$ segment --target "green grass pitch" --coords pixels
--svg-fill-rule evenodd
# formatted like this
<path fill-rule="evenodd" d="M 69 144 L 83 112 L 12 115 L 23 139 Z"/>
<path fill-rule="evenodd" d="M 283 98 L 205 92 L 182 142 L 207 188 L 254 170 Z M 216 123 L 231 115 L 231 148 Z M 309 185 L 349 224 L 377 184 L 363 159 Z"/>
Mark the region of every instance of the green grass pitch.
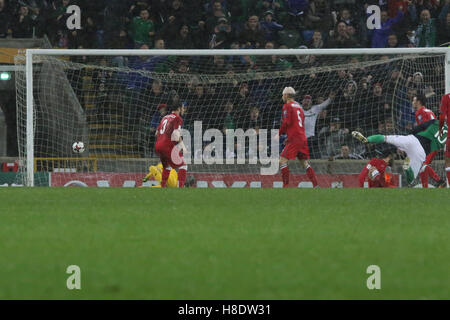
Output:
<path fill-rule="evenodd" d="M 448 189 L 433 189 L 366 190 L 358 189 L 192 189 L 176 190 L 146 189 L 48 188 L 3 188 L 0 193 L 0 299 L 7 299 L 450 299 L 450 195 Z M 66 269 L 70 264 L 81 267 L 81 290 L 68 290 Z M 381 269 L 381 290 L 367 290 L 368 265 L 378 265 Z"/>

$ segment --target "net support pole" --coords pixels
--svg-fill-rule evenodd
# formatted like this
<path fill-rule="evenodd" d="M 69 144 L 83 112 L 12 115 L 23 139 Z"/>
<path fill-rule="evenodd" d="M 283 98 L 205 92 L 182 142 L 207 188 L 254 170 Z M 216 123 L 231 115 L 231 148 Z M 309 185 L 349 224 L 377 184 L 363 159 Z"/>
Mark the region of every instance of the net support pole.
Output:
<path fill-rule="evenodd" d="M 445 70 L 445 93 L 450 93 L 450 47 L 449 47 L 446 53 Z"/>
<path fill-rule="evenodd" d="M 449 47 L 446 53 L 445 64 L 445 92 L 446 94 L 450 93 L 450 47 Z M 450 182 L 447 178 L 447 187 L 450 187 Z"/>
<path fill-rule="evenodd" d="M 30 187 L 34 187 L 34 125 L 33 112 L 34 108 L 33 103 L 33 56 L 31 51 L 27 49 L 26 54 L 26 173 L 27 177 L 26 181 L 26 185 Z"/>

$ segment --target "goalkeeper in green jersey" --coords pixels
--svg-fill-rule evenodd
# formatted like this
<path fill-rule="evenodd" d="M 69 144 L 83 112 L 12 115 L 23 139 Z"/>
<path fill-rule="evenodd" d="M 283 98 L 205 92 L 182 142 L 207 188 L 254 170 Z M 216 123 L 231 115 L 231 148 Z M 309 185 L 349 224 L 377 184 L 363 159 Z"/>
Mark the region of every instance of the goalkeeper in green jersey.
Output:
<path fill-rule="evenodd" d="M 448 127 L 445 125 L 441 134 L 439 132 L 439 120 L 432 120 L 415 127 L 410 135 L 373 135 L 366 138 L 359 131 L 353 131 L 352 136 L 360 141 L 364 143 L 374 143 L 374 144 L 386 142 L 395 146 L 402 151 L 406 152 L 407 156 L 404 167 L 405 172 L 408 184 L 411 184 L 418 175 L 428 154 L 435 151 L 444 149 L 447 137 Z M 446 184 L 444 180 L 438 181 L 438 187 L 445 188 Z"/>

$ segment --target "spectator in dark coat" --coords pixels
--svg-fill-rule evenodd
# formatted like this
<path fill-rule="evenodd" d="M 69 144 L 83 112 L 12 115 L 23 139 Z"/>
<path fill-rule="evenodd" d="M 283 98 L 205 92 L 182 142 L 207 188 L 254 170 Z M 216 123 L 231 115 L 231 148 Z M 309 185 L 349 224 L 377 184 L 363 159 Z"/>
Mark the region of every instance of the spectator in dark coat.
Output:
<path fill-rule="evenodd" d="M 178 35 L 175 39 L 170 45 L 170 48 L 175 49 L 192 49 L 194 48 L 194 44 L 192 38 L 190 34 L 190 29 L 188 25 L 184 24 L 182 24 L 179 31 Z"/>
<path fill-rule="evenodd" d="M 330 2 L 325 0 L 312 0 L 310 4 L 305 21 L 306 27 L 310 30 L 319 30 L 322 32 L 328 32 L 333 26 L 333 22 L 330 7 Z"/>
<path fill-rule="evenodd" d="M 432 18 L 431 14 L 429 10 L 425 9 L 420 14 L 420 23 L 416 31 L 416 38 L 415 45 L 418 47 L 434 47 L 436 43 L 437 28 L 438 26 L 436 19 Z"/>
<path fill-rule="evenodd" d="M 208 12 L 208 17 L 205 22 L 207 31 L 211 33 L 215 30 L 213 29 L 217 26 L 219 18 L 227 18 L 226 12 L 225 11 L 222 6 L 220 1 L 214 1 L 211 8 L 210 12 Z"/>
<path fill-rule="evenodd" d="M 443 7 L 439 16 L 439 25 L 437 39 L 437 46 L 442 45 L 446 43 L 450 43 L 450 1 L 443 6 Z"/>
<path fill-rule="evenodd" d="M 307 47 L 310 49 L 320 49 L 326 47 L 326 44 L 322 37 L 322 33 L 318 30 L 315 30 L 313 34 L 312 39 L 308 42 Z"/>
<path fill-rule="evenodd" d="M 218 19 L 218 25 L 214 29 L 209 44 L 209 49 L 225 49 L 229 48 L 234 39 L 234 35 L 232 31 L 232 27 L 231 26 L 226 18 L 223 17 Z"/>
<path fill-rule="evenodd" d="M 265 41 L 264 38 L 264 34 L 262 30 L 259 22 L 259 18 L 256 16 L 250 16 L 244 26 L 244 28 L 239 35 L 239 39 L 240 43 L 246 44 L 254 48 L 258 48 L 263 47 Z"/>
<path fill-rule="evenodd" d="M 5 1 L 6 0 L 0 0 L 0 38 L 6 38 L 10 21 L 11 14 L 8 7 L 6 6 Z"/>
<path fill-rule="evenodd" d="M 388 36 L 387 45 L 386 47 L 389 48 L 398 48 L 399 46 L 398 39 L 397 35 L 393 33 Z"/>
<path fill-rule="evenodd" d="M 174 0 L 171 4 L 167 11 L 166 16 L 164 20 L 165 21 L 164 25 L 161 30 L 161 34 L 163 35 L 164 39 L 166 39 L 169 44 L 171 43 L 178 37 L 181 25 L 186 24 L 187 22 L 186 15 L 183 10 L 184 10 L 183 3 L 179 0 Z"/>
<path fill-rule="evenodd" d="M 273 11 L 266 11 L 264 14 L 264 18 L 262 22 L 260 24 L 263 31 L 265 40 L 268 41 L 273 41 L 275 40 L 277 36 L 277 32 L 283 29 L 283 25 L 280 24 L 274 21 L 273 20 Z"/>
<path fill-rule="evenodd" d="M 254 106 L 252 106 L 249 111 L 248 114 L 241 118 L 239 122 L 240 122 L 240 127 L 245 131 L 252 129 L 256 130 L 257 134 L 262 125 L 262 124 L 260 116 L 260 111 L 258 107 Z"/>
<path fill-rule="evenodd" d="M 342 21 L 337 24 L 336 30 L 334 30 L 333 35 L 330 39 L 329 42 L 329 47 L 334 48 L 354 48 L 359 46 L 359 45 L 356 39 L 348 33 L 347 26 L 348 25 L 344 22 Z"/>
<path fill-rule="evenodd" d="M 305 13 L 309 6 L 309 1 L 307 0 L 287 0 L 287 5 L 289 12 L 293 13 L 294 15 L 298 15 L 302 13 Z"/>
<path fill-rule="evenodd" d="M 29 14 L 29 10 L 27 6 L 21 6 L 18 13 L 12 21 L 11 23 L 12 35 L 15 38 L 31 38 L 33 34 L 33 21 L 30 16 Z"/>

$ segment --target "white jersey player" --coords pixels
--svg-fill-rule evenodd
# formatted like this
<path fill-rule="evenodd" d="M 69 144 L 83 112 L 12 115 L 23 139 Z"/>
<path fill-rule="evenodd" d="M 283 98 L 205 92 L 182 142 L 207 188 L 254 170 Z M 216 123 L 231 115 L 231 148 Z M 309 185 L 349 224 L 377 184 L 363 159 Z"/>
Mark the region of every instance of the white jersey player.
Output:
<path fill-rule="evenodd" d="M 320 113 L 322 111 L 330 105 L 335 95 L 334 93 L 330 93 L 329 98 L 320 104 L 312 106 L 312 97 L 309 95 L 305 95 L 302 101 L 302 107 L 304 111 L 305 119 L 305 125 L 304 123 L 306 136 L 308 138 L 315 136 L 315 128 L 318 116 Z"/>

